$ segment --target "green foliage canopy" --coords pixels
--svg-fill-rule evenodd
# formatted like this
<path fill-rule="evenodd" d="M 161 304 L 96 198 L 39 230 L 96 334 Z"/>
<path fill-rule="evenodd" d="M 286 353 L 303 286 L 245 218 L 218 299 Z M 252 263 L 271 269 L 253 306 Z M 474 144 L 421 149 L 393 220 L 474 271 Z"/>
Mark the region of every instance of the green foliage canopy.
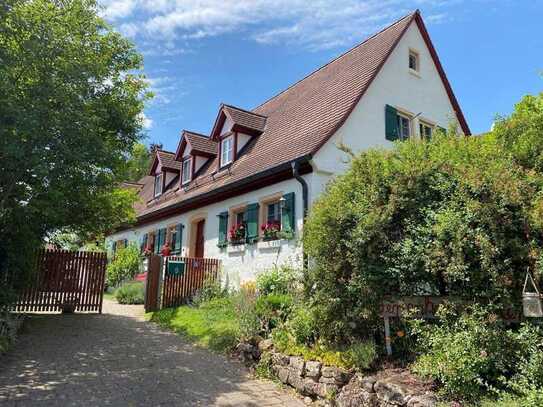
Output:
<path fill-rule="evenodd" d="M 372 149 L 353 158 L 350 170 L 343 176 L 337 178 L 313 207 L 305 227 L 304 248 L 313 260 L 306 277 L 306 289 L 319 313 L 322 332 L 332 340 L 342 340 L 351 335 L 362 335 L 377 322 L 379 303 L 385 295 L 446 295 L 493 304 L 499 307 L 519 307 L 523 281 L 527 267 L 534 271 L 541 252 L 542 177 L 538 170 L 539 154 L 543 134 L 542 105 L 543 95 L 523 99 L 511 117 L 502 119 L 492 133 L 478 137 L 463 137 L 439 134 L 429 141 L 410 141 L 398 143 L 390 150 Z M 533 150 L 525 147 L 532 142 Z"/>
<path fill-rule="evenodd" d="M 52 231 L 67 230 L 84 234 L 96 234 L 127 221 L 136 195 L 124 191 L 115 191 L 115 186 L 127 156 L 141 136 L 143 102 L 148 96 L 143 76 L 133 73 L 142 67 L 142 59 L 132 44 L 110 28 L 97 14 L 97 3 L 93 0 L 70 0 L 66 1 L 44 0 L 5 0 L 0 7 L 0 135 L 0 232 L 3 237 L 0 244 L 2 281 L 15 288 L 24 284 L 23 271 L 30 269 L 30 252 Z"/>

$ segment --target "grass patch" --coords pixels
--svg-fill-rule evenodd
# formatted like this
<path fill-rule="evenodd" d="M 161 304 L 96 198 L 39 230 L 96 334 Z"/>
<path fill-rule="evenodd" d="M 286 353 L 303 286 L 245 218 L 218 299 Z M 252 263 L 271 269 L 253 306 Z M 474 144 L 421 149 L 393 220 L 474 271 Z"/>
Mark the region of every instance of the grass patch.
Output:
<path fill-rule="evenodd" d="M 199 307 L 183 306 L 175 308 L 164 309 L 153 313 L 149 316 L 150 320 L 157 323 L 161 326 L 172 330 L 177 333 L 181 334 L 203 347 L 220 352 L 225 352 L 233 349 L 237 343 L 239 328 L 239 324 L 234 305 L 231 298 L 221 298 L 203 302 Z"/>

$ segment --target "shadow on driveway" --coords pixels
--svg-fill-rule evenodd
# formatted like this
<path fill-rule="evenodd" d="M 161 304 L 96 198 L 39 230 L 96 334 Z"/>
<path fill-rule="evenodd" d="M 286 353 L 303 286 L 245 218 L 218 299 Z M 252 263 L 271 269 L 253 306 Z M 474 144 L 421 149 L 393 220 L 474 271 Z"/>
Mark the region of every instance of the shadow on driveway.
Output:
<path fill-rule="evenodd" d="M 114 311 L 100 315 L 92 314 L 60 315 L 35 315 L 27 320 L 20 338 L 8 354 L 0 358 L 0 405 L 12 406 L 182 406 L 186 405 L 215 406 L 303 406 L 301 402 L 280 390 L 274 384 L 250 378 L 242 367 L 221 356 L 193 346 L 177 335 L 160 330 L 155 324 L 145 322 L 134 313 L 134 306 L 120 306 L 104 302 L 104 311 L 108 312 L 108 305 Z"/>

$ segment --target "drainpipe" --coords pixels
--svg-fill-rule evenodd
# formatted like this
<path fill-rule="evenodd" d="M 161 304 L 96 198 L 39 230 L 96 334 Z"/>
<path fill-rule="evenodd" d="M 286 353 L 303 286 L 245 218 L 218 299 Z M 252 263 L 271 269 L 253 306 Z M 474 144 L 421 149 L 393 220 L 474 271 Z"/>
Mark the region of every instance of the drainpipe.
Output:
<path fill-rule="evenodd" d="M 292 167 L 292 172 L 295 179 L 301 184 L 302 188 L 303 212 L 303 224 L 305 227 L 305 223 L 308 212 L 308 187 L 307 183 L 303 177 L 299 173 L 299 161 L 295 161 L 291 163 Z M 303 265 L 305 271 L 308 267 L 308 258 L 302 245 L 303 255 Z"/>

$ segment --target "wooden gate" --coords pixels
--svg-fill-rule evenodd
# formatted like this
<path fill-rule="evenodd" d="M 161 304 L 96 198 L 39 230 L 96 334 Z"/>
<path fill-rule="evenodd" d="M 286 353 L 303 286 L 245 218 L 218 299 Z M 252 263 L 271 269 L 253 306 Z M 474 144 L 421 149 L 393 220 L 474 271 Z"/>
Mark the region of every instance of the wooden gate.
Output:
<path fill-rule="evenodd" d="M 165 269 L 162 294 L 162 307 L 165 308 L 182 305 L 192 298 L 197 291 L 203 287 L 205 282 L 209 280 L 215 281 L 219 279 L 220 264 L 220 260 L 207 258 L 195 258 L 170 256 L 165 259 Z"/>
<path fill-rule="evenodd" d="M 156 255 L 152 255 L 148 258 L 145 297 L 145 312 L 152 312 L 156 311 L 160 309 L 160 299 L 159 295 L 161 267 L 162 262 L 160 256 Z"/>
<path fill-rule="evenodd" d="M 44 250 L 39 251 L 37 258 L 36 272 L 31 284 L 20 296 L 13 308 L 16 311 L 30 312 L 73 311 L 93 311 L 102 312 L 102 305 L 107 258 L 105 253 L 57 250 Z"/>

